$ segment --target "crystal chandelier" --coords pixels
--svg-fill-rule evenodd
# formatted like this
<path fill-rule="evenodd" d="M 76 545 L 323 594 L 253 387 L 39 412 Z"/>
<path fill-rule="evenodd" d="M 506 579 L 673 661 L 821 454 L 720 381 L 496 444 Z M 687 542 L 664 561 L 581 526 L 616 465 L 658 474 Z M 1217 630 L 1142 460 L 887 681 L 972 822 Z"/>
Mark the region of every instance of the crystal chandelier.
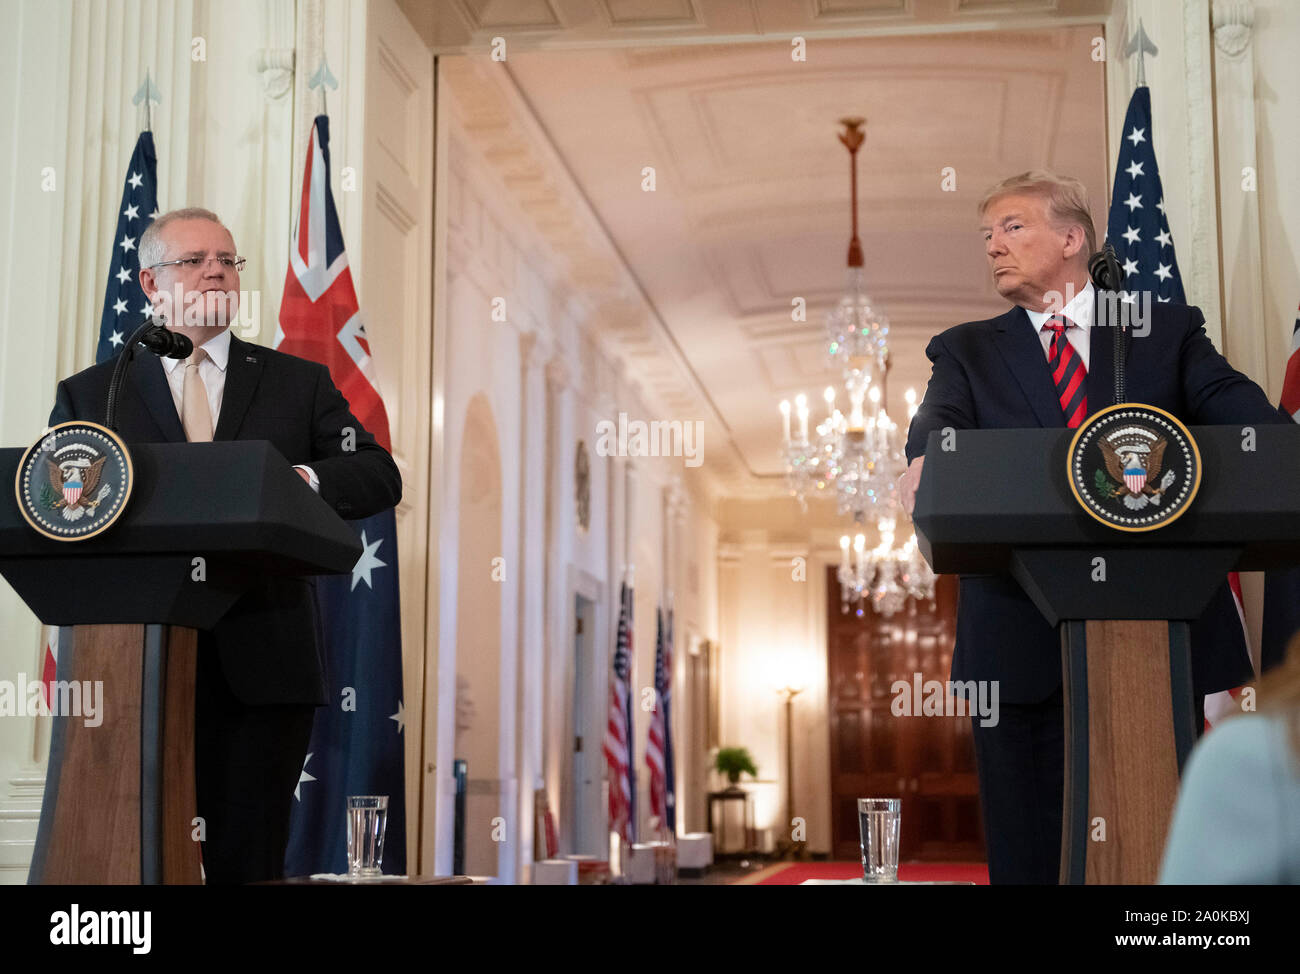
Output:
<path fill-rule="evenodd" d="M 852 233 L 848 251 L 848 284 L 845 292 L 826 319 L 828 362 L 841 374 L 848 413 L 836 409 L 836 392 L 832 386 L 826 389 L 827 417 L 809 435 L 809 406 L 803 393 L 796 398 L 794 412 L 799 422 L 797 435 L 792 435 L 790 401 L 780 403 L 785 432 L 782 454 L 788 489 L 806 510 L 806 497 L 819 491 L 834 490 L 838 513 L 851 515 L 856 523 L 865 523 L 867 517 L 895 516 L 899 512 L 896 484 L 905 467 L 895 424 L 888 418 L 884 397 L 884 382 L 889 362 L 889 319 L 875 308 L 864 287 L 862 246 L 858 235 L 856 157 L 865 137 L 862 118 L 846 118 L 839 138 L 850 153 L 851 211 Z"/>
<path fill-rule="evenodd" d="M 852 233 L 848 251 L 847 287 L 826 318 L 827 360 L 841 376 L 846 412 L 837 408 L 835 387 L 825 388 L 826 417 L 810 431 L 808 398 L 800 392 L 792 406 L 786 399 L 780 405 L 784 429 L 782 455 L 788 489 L 806 511 L 806 498 L 820 492 L 834 492 L 839 515 L 851 515 L 855 526 L 875 522 L 881 543 L 869 552 L 865 548 L 865 535 L 858 533 L 853 540 L 853 559 L 849 556 L 850 537 L 841 537 L 842 559 L 838 575 L 844 612 L 854 602 L 860 617 L 868 600 L 881 615 L 893 615 L 911 598 L 934 598 L 934 576 L 917 549 L 914 533 L 900 546 L 895 546 L 896 524 L 904 517 L 896 486 L 906 467 L 901 432 L 887 411 L 887 379 L 890 363 L 888 318 L 875 307 L 865 289 L 862 246 L 858 235 L 856 157 L 865 137 L 862 118 L 845 118 L 839 138 L 850 154 L 851 212 Z M 910 419 L 916 408 L 914 391 L 906 392 Z M 792 429 L 792 415 L 799 423 Z"/>
<path fill-rule="evenodd" d="M 881 543 L 869 552 L 865 550 L 865 535 L 859 533 L 852 540 L 853 555 L 850 559 L 850 539 L 847 535 L 840 537 L 841 561 L 837 575 L 841 588 L 841 609 L 846 614 L 853 605 L 857 617 L 862 618 L 868 600 L 877 613 L 888 618 L 903 608 L 908 598 L 933 600 L 935 592 L 935 576 L 918 549 L 914 533 L 899 547 L 895 546 L 895 522 L 893 518 L 882 518 L 877 525 Z"/>

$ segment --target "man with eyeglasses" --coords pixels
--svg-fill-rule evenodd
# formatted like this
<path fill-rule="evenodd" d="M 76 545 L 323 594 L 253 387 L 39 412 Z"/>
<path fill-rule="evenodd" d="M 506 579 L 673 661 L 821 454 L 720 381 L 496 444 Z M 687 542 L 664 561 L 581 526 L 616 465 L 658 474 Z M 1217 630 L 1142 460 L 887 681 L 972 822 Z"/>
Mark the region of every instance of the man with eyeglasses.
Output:
<path fill-rule="evenodd" d="M 391 456 L 356 419 L 325 366 L 240 340 L 229 331 L 238 307 L 242 265 L 229 230 L 208 209 L 186 208 L 159 216 L 143 233 L 139 246 L 141 287 L 165 327 L 191 338 L 195 353 L 186 361 L 138 355 L 119 403 L 118 428 L 126 442 L 200 442 L 241 439 L 269 440 L 325 502 L 344 518 L 363 518 L 395 506 L 401 498 L 401 477 Z M 203 860 L 207 883 L 242 883 L 282 878 L 292 799 L 306 755 L 315 707 L 327 704 L 327 688 L 316 627 L 314 579 L 276 579 L 246 593 L 212 630 L 199 633 L 195 712 L 195 748 L 198 812 L 204 823 Z M 59 382 L 49 425 L 72 420 L 103 421 L 113 359 Z"/>

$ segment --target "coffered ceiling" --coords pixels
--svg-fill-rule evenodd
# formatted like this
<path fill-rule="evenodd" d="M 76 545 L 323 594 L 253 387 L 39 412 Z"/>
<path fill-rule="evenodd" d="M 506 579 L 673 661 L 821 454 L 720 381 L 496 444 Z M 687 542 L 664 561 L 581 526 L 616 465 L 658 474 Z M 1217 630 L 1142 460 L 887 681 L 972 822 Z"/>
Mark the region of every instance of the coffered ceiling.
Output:
<path fill-rule="evenodd" d="M 480 55 L 452 59 L 511 92 L 510 100 L 530 118 L 529 131 L 547 142 L 655 326 L 629 335 L 623 358 L 651 386 L 662 380 L 680 419 L 703 419 L 727 441 L 726 488 L 739 494 L 780 490 L 778 400 L 804 390 L 818 406 L 822 388 L 836 379 L 825 363 L 824 318 L 842 289 L 849 229 L 848 155 L 836 137 L 840 117 L 866 117 L 866 141 L 859 155 L 860 222 L 869 293 L 892 320 L 891 412 L 901 419 L 904 388 L 923 391 L 930 369 L 923 351 L 931 335 L 953 324 L 998 313 L 1007 306 L 993 291 L 977 230 L 976 202 L 988 185 L 1031 167 L 1076 174 L 1090 188 L 1097 227 L 1104 228 L 1107 187 L 1103 64 L 1092 59 L 1098 25 L 1049 28 L 808 40 L 806 61 L 792 60 L 789 38 L 729 43 L 665 43 L 558 50 L 514 49 L 503 64 Z M 870 7 L 921 12 L 934 4 L 818 2 L 797 5 L 820 18 Z M 946 4 L 951 9 L 994 11 L 1085 7 L 1062 3 Z M 455 0 L 485 25 L 512 5 Z M 602 5 L 615 14 L 667 5 L 608 0 Z M 575 4 L 540 0 L 531 6 L 540 18 L 543 6 L 562 18 Z M 717 6 L 699 0 L 676 5 L 700 15 Z M 806 302 L 806 321 L 792 320 L 792 301 Z M 779 3 L 731 3 L 761 14 Z"/>

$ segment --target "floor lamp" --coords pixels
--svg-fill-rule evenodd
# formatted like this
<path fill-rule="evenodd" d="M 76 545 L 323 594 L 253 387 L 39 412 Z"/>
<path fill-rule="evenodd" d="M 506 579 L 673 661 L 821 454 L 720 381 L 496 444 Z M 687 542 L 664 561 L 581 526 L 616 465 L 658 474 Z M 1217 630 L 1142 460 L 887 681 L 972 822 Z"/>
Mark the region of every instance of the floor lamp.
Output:
<path fill-rule="evenodd" d="M 777 690 L 784 698 L 785 753 L 786 812 L 782 840 L 777 849 L 779 858 L 805 859 L 806 854 L 806 839 L 794 840 L 790 831 L 794 817 L 793 762 L 793 699 L 802 691 L 802 687 L 786 685 Z M 806 819 L 804 826 L 806 835 Z"/>

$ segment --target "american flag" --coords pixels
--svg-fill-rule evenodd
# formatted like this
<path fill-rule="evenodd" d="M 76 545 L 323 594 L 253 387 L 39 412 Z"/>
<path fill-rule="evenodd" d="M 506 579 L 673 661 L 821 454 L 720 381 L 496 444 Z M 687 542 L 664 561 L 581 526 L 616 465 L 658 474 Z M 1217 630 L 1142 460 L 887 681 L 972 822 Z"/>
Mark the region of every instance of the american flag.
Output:
<path fill-rule="evenodd" d="M 127 171 L 118 214 L 102 311 L 96 362 L 102 362 L 117 355 L 124 347 L 126 338 L 147 319 L 151 310 L 140 285 L 138 245 L 143 232 L 157 215 L 157 165 L 152 133 L 147 130 L 139 134 Z"/>
<path fill-rule="evenodd" d="M 633 756 L 633 714 L 631 706 L 631 674 L 633 670 L 632 610 L 633 588 L 625 581 L 621 586 L 617 638 L 610 682 L 610 695 L 607 726 L 603 746 L 608 769 L 610 830 L 619 834 L 624 841 L 631 843 L 636 840 L 636 787 Z"/>
<path fill-rule="evenodd" d="M 151 130 L 144 130 L 138 136 L 127 168 L 115 227 L 95 361 L 99 363 L 116 356 L 124 347 L 126 338 L 147 319 L 151 309 L 140 285 L 138 247 L 144 231 L 157 215 L 157 159 Z M 54 681 L 57 664 L 58 627 L 48 627 L 43 649 L 43 684 L 46 688 L 48 704 L 48 685 Z"/>
<path fill-rule="evenodd" d="M 1124 122 L 1108 217 L 1107 236 L 1120 261 L 1123 277 L 1124 300 L 1128 302 L 1145 293 L 1151 293 L 1158 302 L 1187 303 L 1164 207 L 1163 193 L 1154 151 L 1149 89 L 1144 85 L 1136 88 L 1131 98 Z M 1204 697 L 1204 724 L 1206 731 L 1235 706 L 1240 687 L 1209 694 Z M 1229 573 L 1228 581 L 1240 622 L 1241 639 L 1233 650 L 1249 657 L 1249 641 L 1238 573 Z"/>
<path fill-rule="evenodd" d="M 1153 145 L 1149 88 L 1140 85 L 1133 93 L 1126 114 L 1109 210 L 1107 236 L 1121 263 L 1126 299 L 1148 291 L 1160 302 L 1186 303 L 1169 228 Z"/>
<path fill-rule="evenodd" d="M 360 536 L 364 551 L 350 575 L 318 577 L 317 590 L 331 703 L 317 711 L 308 753 L 294 797 L 285 875 L 346 872 L 345 798 L 353 794 L 389 796 L 382 868 L 388 874 L 406 873 L 404 714 L 395 513 L 391 510 L 351 523 Z M 275 345 L 281 351 L 323 363 L 359 421 L 385 449 L 392 449 L 386 409 L 371 377 L 371 360 L 330 186 L 327 116 L 315 118 L 305 168 L 301 204 L 292 241 Z"/>
<path fill-rule="evenodd" d="M 671 837 L 675 832 L 675 783 L 671 726 L 672 646 L 672 613 L 660 610 L 656 612 L 657 636 L 655 671 L 655 708 L 651 715 L 646 756 L 646 761 L 650 775 L 650 798 L 651 812 Z"/>

